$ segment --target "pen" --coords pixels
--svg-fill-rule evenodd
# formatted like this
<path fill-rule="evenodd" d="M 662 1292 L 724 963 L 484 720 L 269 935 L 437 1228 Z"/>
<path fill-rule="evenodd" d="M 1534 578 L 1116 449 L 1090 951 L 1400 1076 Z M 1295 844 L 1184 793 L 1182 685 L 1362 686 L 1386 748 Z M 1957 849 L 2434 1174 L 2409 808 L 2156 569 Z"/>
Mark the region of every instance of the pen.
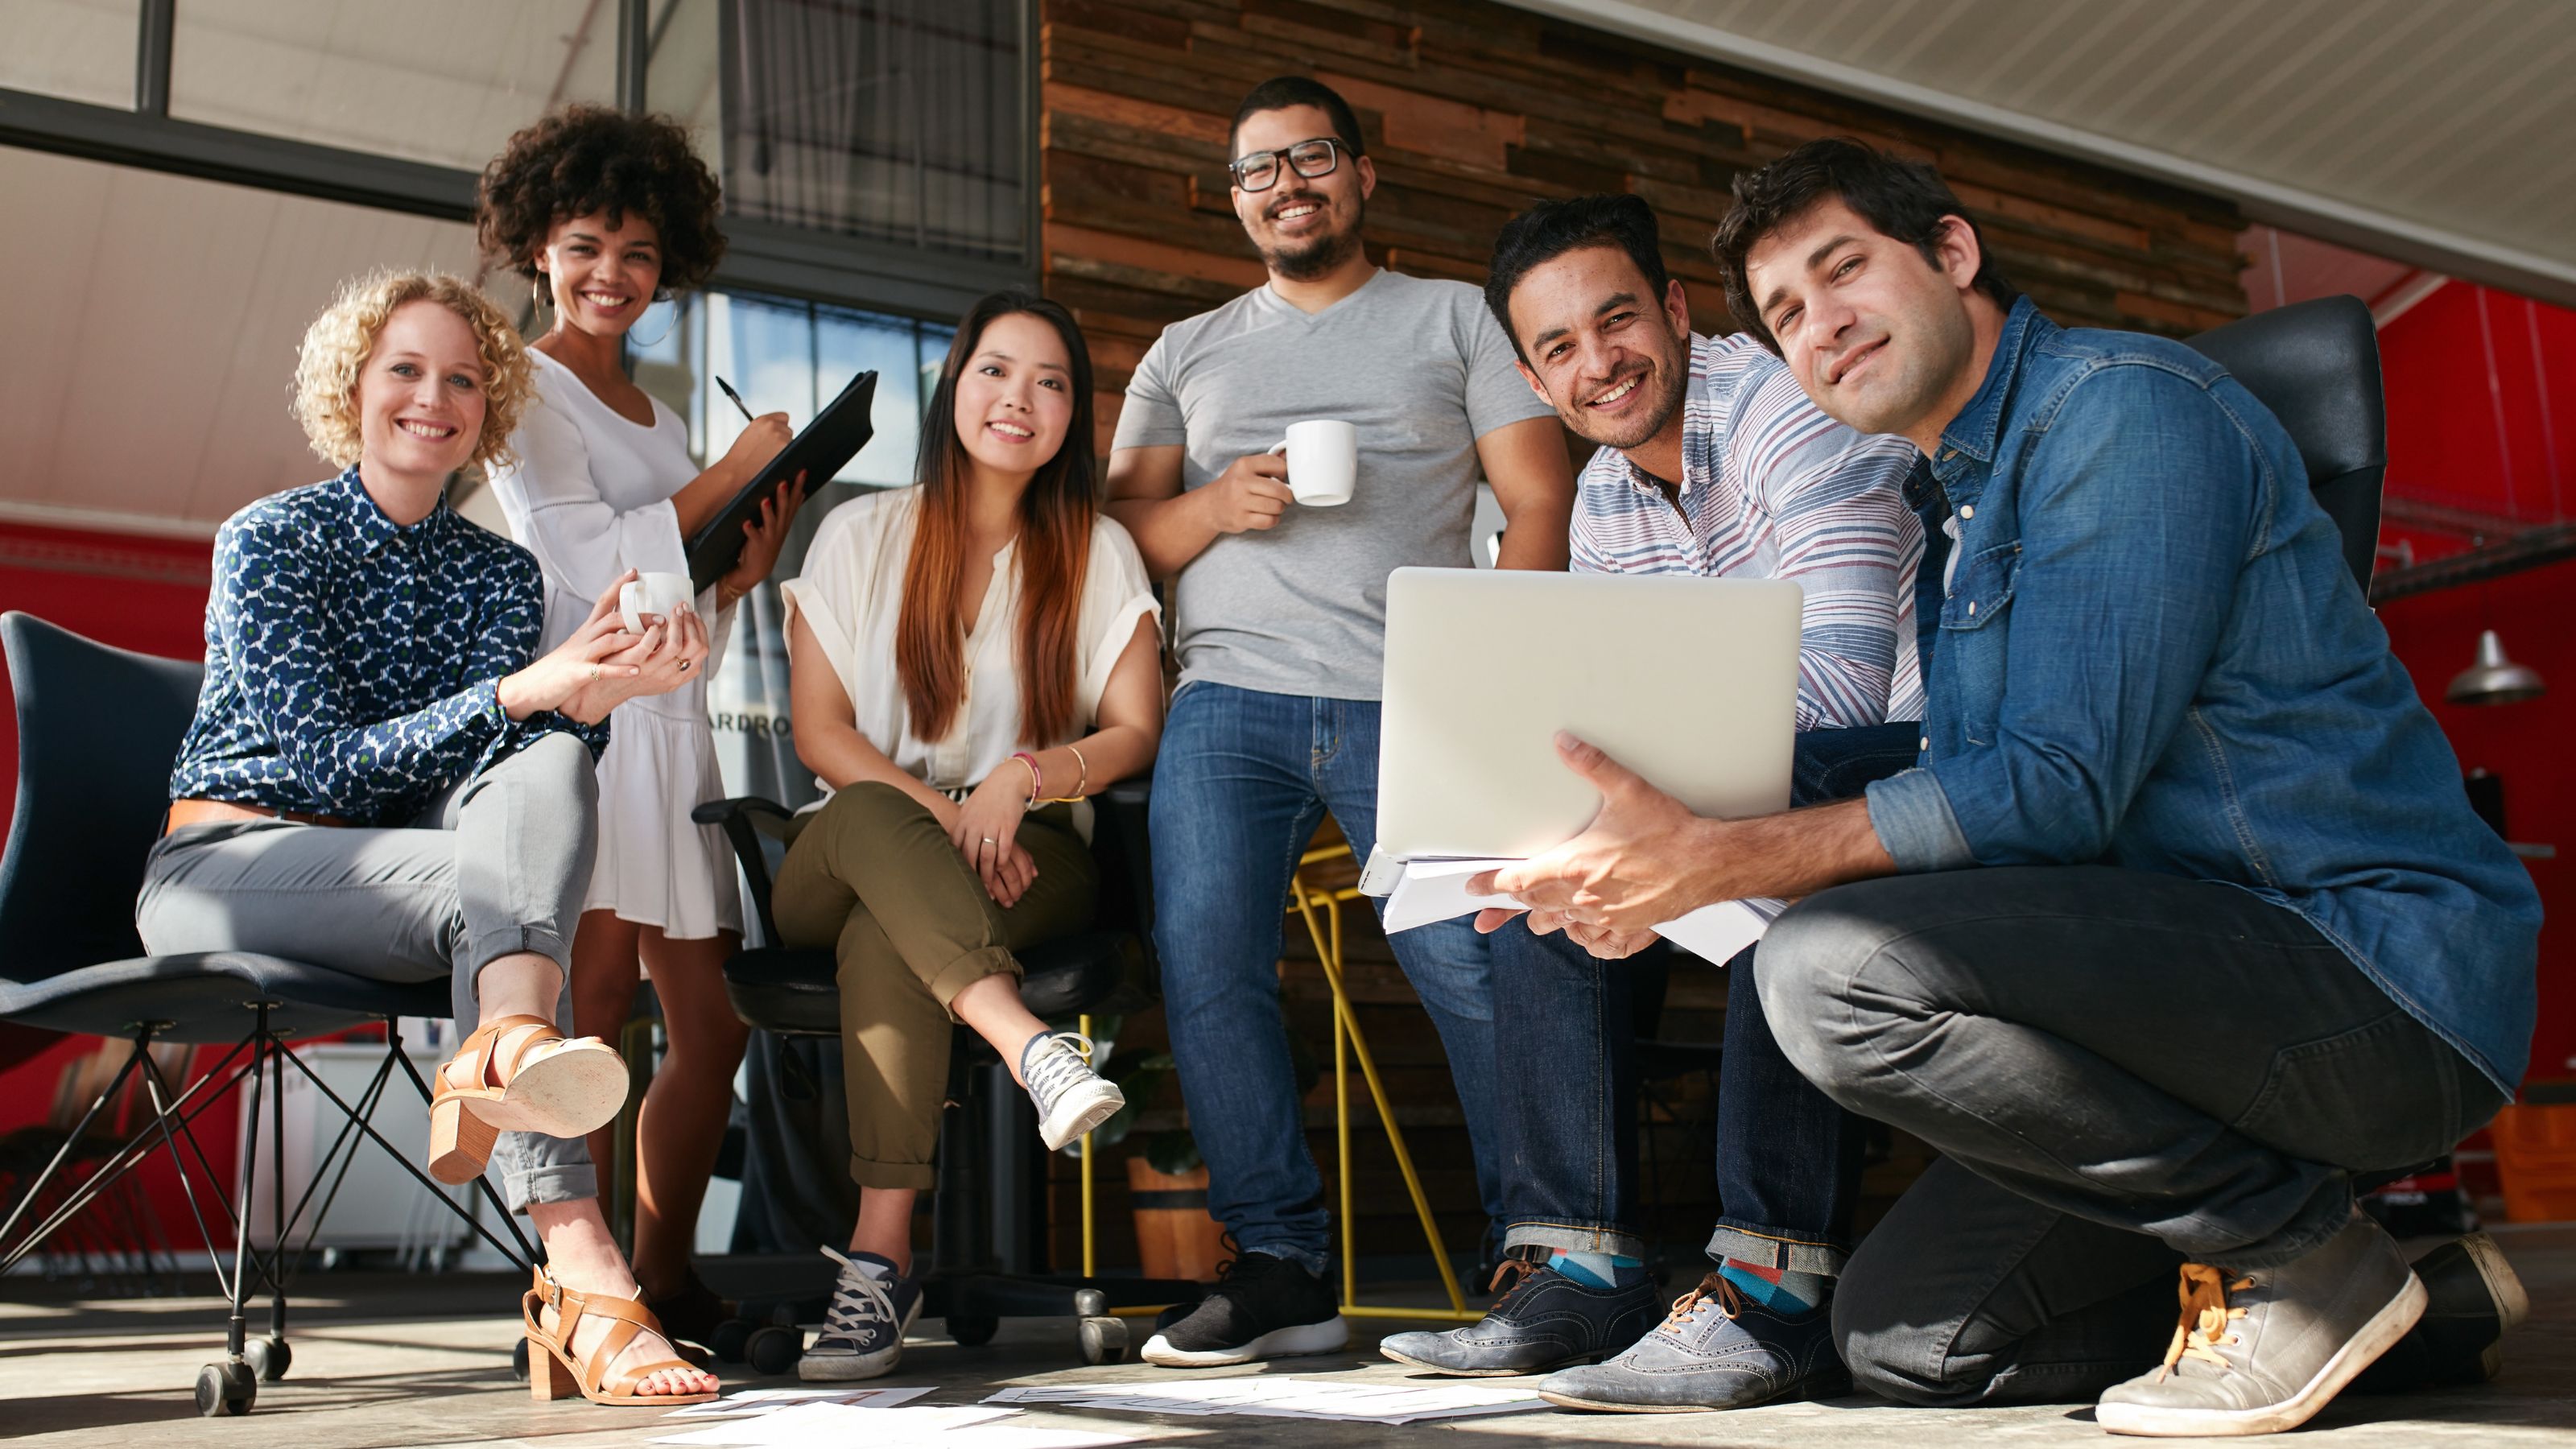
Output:
<path fill-rule="evenodd" d="M 746 421 L 757 421 L 754 415 L 742 398 L 728 382 L 720 376 L 714 376 L 714 382 L 742 413 Z"/>

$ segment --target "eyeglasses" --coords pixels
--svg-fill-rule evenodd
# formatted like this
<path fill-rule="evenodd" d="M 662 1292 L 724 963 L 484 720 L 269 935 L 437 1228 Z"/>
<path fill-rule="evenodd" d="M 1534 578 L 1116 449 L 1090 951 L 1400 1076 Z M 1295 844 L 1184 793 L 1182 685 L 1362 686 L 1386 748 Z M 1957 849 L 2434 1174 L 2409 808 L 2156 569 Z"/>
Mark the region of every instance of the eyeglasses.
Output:
<path fill-rule="evenodd" d="M 1277 182 L 1282 158 L 1302 177 L 1311 179 L 1331 173 L 1336 169 L 1344 145 L 1334 138 L 1316 138 L 1299 142 L 1280 150 L 1250 152 L 1230 163 L 1228 169 L 1235 186 L 1249 194 L 1269 190 Z"/>

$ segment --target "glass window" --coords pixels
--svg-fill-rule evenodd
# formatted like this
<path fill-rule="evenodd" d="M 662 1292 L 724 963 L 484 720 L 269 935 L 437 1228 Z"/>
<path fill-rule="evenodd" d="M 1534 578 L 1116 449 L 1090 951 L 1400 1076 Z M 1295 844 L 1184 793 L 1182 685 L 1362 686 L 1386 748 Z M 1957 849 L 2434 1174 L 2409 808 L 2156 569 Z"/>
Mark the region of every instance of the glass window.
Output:
<path fill-rule="evenodd" d="M 130 110 L 134 101 L 139 45 L 140 0 L 0 0 L 0 83 L 3 87 Z"/>
<path fill-rule="evenodd" d="M 376 154 L 479 171 L 515 131 L 558 105 L 576 101 L 614 102 L 618 6 L 591 0 L 449 0 L 431 9 L 403 0 L 177 0 L 173 41 L 172 114 L 178 118 Z"/>
<path fill-rule="evenodd" d="M 742 415 L 713 384 L 714 377 L 729 381 L 754 411 L 782 410 L 800 428 L 861 369 L 878 371 L 871 441 L 834 480 L 812 492 L 783 551 L 772 582 L 740 603 L 722 664 L 707 681 L 719 762 L 729 793 L 763 795 L 795 806 L 816 797 L 811 775 L 794 757 L 783 615 L 775 582 L 801 573 L 806 548 L 825 514 L 868 490 L 910 484 L 924 405 L 954 330 L 948 326 L 780 298 L 714 291 L 655 306 L 630 333 L 630 361 L 638 384 L 678 411 L 690 426 L 694 452 L 703 460 L 721 456 L 743 429 Z"/>
<path fill-rule="evenodd" d="M 732 214 L 965 255 L 1018 261 L 1028 254 L 1025 177 L 1028 134 L 1022 0 L 888 0 L 819 4 L 806 0 L 732 0 L 721 23 L 711 5 L 684 46 L 721 49 L 724 188 Z M 683 25 L 675 22 L 664 43 L 682 47 Z"/>

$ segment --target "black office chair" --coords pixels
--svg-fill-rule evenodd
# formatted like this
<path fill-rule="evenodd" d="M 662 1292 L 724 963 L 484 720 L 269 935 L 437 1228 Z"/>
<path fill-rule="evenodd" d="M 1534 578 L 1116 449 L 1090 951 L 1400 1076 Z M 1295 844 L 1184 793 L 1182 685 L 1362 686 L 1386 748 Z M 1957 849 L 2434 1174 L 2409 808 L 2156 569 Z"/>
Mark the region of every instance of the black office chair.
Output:
<path fill-rule="evenodd" d="M 960 1027 L 952 1057 L 951 1105 L 942 1119 L 937 1157 L 931 1268 L 923 1276 L 925 1314 L 944 1318 L 952 1339 L 968 1347 L 990 1341 L 1003 1317 L 1075 1315 L 1085 1361 L 1096 1364 L 1123 1360 L 1129 1347 L 1126 1324 L 1108 1311 L 1196 1299 L 1205 1285 L 1184 1281 L 1039 1273 L 1045 1234 L 1035 1209 L 1044 1194 L 1046 1156 L 1031 1105 L 1006 1068 L 975 1033 Z M 1148 787 L 1142 780 L 1122 782 L 1096 796 L 1093 854 L 1101 880 L 1097 928 L 1022 951 L 1022 999 L 1032 1014 L 1049 1021 L 1143 1009 L 1154 997 L 1151 870 L 1146 831 Z M 800 950 L 769 944 L 737 953 L 726 965 L 729 999 L 747 1025 L 784 1036 L 839 1037 L 837 965 L 830 949 Z M 780 940 L 772 917 L 769 842 L 784 848 L 793 816 L 776 802 L 746 796 L 700 805 L 693 818 L 725 829 L 750 886 L 763 942 Z M 773 1373 L 790 1368 L 803 1345 L 800 1331 L 779 1323 L 753 1332 L 743 1348 L 754 1368 Z M 810 1319 L 827 1292 L 812 1295 Z"/>
<path fill-rule="evenodd" d="M 2387 454 L 2385 401 L 2375 324 L 2367 306 L 2358 298 L 2341 294 L 2263 312 L 2189 338 L 2187 344 L 2220 363 L 2282 423 L 2306 463 L 2311 491 L 2339 530 L 2346 562 L 2366 592 L 2375 561 Z"/>
<path fill-rule="evenodd" d="M 486 1182 L 481 1190 L 517 1242 L 515 1253 L 438 1187 L 367 1120 L 399 1067 L 426 1105 L 430 1088 L 402 1052 L 394 1017 L 446 1017 L 451 1009 L 445 982 L 393 986 L 274 956 L 237 952 L 146 955 L 132 922 L 146 856 L 165 816 L 170 765 L 195 709 L 202 666 L 112 649 L 13 610 L 0 620 L 18 727 L 19 766 L 13 819 L 0 865 L 0 1019 L 62 1032 L 131 1038 L 138 1047 L 0 1225 L 0 1273 L 27 1256 L 158 1147 L 168 1150 L 230 1309 L 226 1362 L 201 1369 L 195 1402 L 207 1416 L 250 1412 L 259 1381 L 283 1378 L 292 1359 L 285 1336 L 287 1285 L 312 1244 L 361 1137 L 374 1141 L 497 1250 L 524 1267 L 535 1253 Z M 290 1213 L 283 1167 L 283 1089 L 290 1064 L 340 1112 L 343 1124 Z M 387 1056 L 355 1103 L 342 1097 L 285 1047 L 289 1041 L 375 1022 L 386 1026 Z M 138 1073 L 154 1117 L 66 1196 L 47 1197 L 97 1116 Z M 195 1139 L 191 1124 L 245 1080 L 250 1092 L 236 1196 L 227 1194 Z M 164 1077 L 148 1049 L 156 1042 L 232 1044 L 230 1052 L 183 1090 Z M 269 1141 L 272 1247 L 264 1256 L 250 1250 L 247 1217 L 263 1136 Z M 248 1340 L 244 1312 L 256 1279 L 272 1297 L 269 1335 Z M 219 1225 L 236 1237 L 229 1275 L 215 1246 Z M 210 1219 L 190 1166 L 214 1199 Z M 289 1255 L 290 1233 L 306 1226 L 303 1244 Z"/>

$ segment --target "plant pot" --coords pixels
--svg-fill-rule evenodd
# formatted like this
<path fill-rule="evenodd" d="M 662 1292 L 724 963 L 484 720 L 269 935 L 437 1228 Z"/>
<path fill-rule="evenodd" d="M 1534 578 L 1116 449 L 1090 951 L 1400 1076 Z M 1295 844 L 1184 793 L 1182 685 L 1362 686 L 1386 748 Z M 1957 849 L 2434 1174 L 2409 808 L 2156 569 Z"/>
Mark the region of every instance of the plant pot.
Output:
<path fill-rule="evenodd" d="M 1155 1171 L 1142 1154 L 1127 1158 L 1126 1164 L 1142 1272 L 1148 1278 L 1213 1282 L 1226 1255 L 1222 1241 L 1224 1228 L 1206 1212 L 1208 1172 L 1204 1165 L 1185 1175 L 1169 1175 Z"/>

